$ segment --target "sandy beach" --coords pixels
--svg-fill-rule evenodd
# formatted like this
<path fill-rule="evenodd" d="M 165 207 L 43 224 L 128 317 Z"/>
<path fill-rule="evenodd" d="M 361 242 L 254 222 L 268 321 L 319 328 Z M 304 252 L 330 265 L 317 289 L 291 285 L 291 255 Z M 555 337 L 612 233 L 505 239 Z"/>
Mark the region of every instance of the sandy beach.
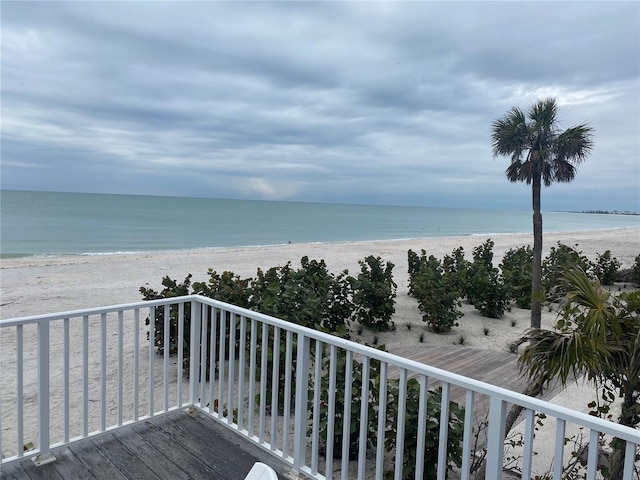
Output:
<path fill-rule="evenodd" d="M 139 301 L 141 297 L 138 290 L 142 286 L 159 289 L 164 275 L 181 281 L 189 273 L 193 274 L 193 281 L 207 280 L 207 271 L 210 267 L 219 272 L 230 270 L 242 276 L 254 276 L 258 267 L 265 269 L 291 261 L 294 266 L 299 266 L 300 258 L 306 255 L 311 259 L 324 259 L 330 271 L 337 272 L 347 269 L 353 276 L 359 272 L 358 261 L 368 255 L 378 255 L 396 265 L 393 271 L 398 290 L 396 323 L 420 321 L 416 308 L 413 321 L 409 312 L 411 300 L 407 295 L 407 251 L 411 249 L 418 252 L 422 249 L 439 258 L 461 245 L 470 259 L 473 248 L 490 238 L 494 241 L 494 266 L 498 264 L 509 249 L 533 243 L 530 234 L 510 234 L 493 236 L 436 237 L 401 240 L 333 243 L 299 244 L 259 247 L 222 248 L 198 250 L 107 255 L 40 257 L 1 259 L 0 314 L 2 319 Z M 621 229 L 562 233 L 545 233 L 543 256 L 558 242 L 576 246 L 590 259 L 609 249 L 625 268 L 631 266 L 640 251 L 640 228 Z"/>
<path fill-rule="evenodd" d="M 294 266 L 299 266 L 300 258 L 306 255 L 311 259 L 324 259 L 330 271 L 337 272 L 347 269 L 353 276 L 359 272 L 358 261 L 369 255 L 376 255 L 395 264 L 394 279 L 398 285 L 395 321 L 397 330 L 380 335 L 379 339 L 393 354 L 394 346 L 418 341 L 419 334 L 424 332 L 426 344 L 439 345 L 456 343 L 461 334 L 465 336 L 465 347 L 504 350 L 528 328 L 530 311 L 514 308 L 501 319 L 483 318 L 468 305 L 464 305 L 465 315 L 451 333 L 445 335 L 428 332 L 423 322 L 415 300 L 408 296 L 407 251 L 411 249 L 418 252 L 422 249 L 439 258 L 461 245 L 470 259 L 473 248 L 491 237 L 494 242 L 494 265 L 498 265 L 507 250 L 524 245 L 532 245 L 532 237 L 528 234 L 490 236 L 438 237 L 385 241 L 303 244 L 257 247 L 223 248 L 189 251 L 155 252 L 136 254 L 42 257 L 3 259 L 1 263 L 1 315 L 3 319 L 141 301 L 140 286 L 161 289 L 161 279 L 166 275 L 180 281 L 192 273 L 194 281 L 205 281 L 209 267 L 218 271 L 231 270 L 244 277 L 254 276 L 258 267 L 265 269 L 291 261 Z M 545 233 L 543 256 L 558 242 L 576 247 L 593 261 L 597 254 L 609 249 L 625 268 L 630 267 L 640 252 L 640 228 L 623 229 L 561 233 Z M 0 367 L 2 371 L 15 362 L 15 349 L 7 344 L 7 338 L 0 338 Z M 553 327 L 557 315 L 544 308 L 542 326 Z M 571 402 L 585 403 L 582 394 L 565 395 L 564 404 L 576 408 Z M 357 341 L 371 341 L 373 334 L 365 331 Z M 2 384 L 4 402 L 11 386 Z M 485 327 L 489 327 L 489 335 L 484 334 Z M 3 414 L 7 415 L 5 402 Z"/>

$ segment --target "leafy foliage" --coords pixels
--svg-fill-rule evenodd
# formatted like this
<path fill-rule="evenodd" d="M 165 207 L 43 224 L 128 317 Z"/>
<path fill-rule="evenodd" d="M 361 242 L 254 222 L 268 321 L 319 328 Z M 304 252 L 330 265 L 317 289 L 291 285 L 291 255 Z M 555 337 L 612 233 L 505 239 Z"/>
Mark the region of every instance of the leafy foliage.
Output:
<path fill-rule="evenodd" d="M 201 295 L 245 308 L 249 308 L 249 293 L 248 288 L 251 278 L 244 279 L 230 271 L 224 271 L 221 275 L 212 269 L 208 269 L 209 278 L 208 282 L 194 282 L 192 293 Z"/>
<path fill-rule="evenodd" d="M 378 331 L 389 330 L 395 328 L 391 318 L 395 312 L 395 301 L 397 285 L 393 280 L 392 273 L 395 264 L 389 262 L 385 262 L 379 257 L 375 257 L 371 255 L 360 261 L 361 271 L 354 284 L 353 302 L 356 308 L 355 314 L 357 321 Z"/>
<path fill-rule="evenodd" d="M 417 442 L 419 425 L 418 418 L 420 403 L 420 383 L 415 379 L 410 379 L 406 384 L 404 437 L 403 442 L 403 461 L 402 478 L 406 480 L 415 478 L 415 470 L 418 446 Z M 437 479 L 439 436 L 442 394 L 442 387 L 428 392 L 426 402 L 426 435 L 423 466 L 423 479 L 433 480 Z M 464 423 L 464 411 L 456 402 L 449 402 L 449 410 L 447 444 L 447 470 L 452 471 L 454 467 L 460 467 L 462 463 L 462 446 Z M 397 426 L 397 406 L 401 400 L 397 384 L 393 384 L 389 389 L 389 394 L 394 401 L 390 401 L 387 407 L 387 432 L 385 437 L 387 450 L 390 451 L 396 448 Z M 385 479 L 393 479 L 393 472 L 385 472 Z"/>
<path fill-rule="evenodd" d="M 543 277 L 542 282 L 545 293 L 545 298 L 550 301 L 555 301 L 563 297 L 568 291 L 567 283 L 563 279 L 564 273 L 571 269 L 579 269 L 585 272 L 589 272 L 592 268 L 592 264 L 586 256 L 576 249 L 577 245 L 571 247 L 558 242 L 556 247 L 551 247 L 549 254 L 542 263 L 542 273 Z"/>
<path fill-rule="evenodd" d="M 506 288 L 499 270 L 492 265 L 494 243 L 490 238 L 482 244 L 474 248 L 473 255 L 474 260 L 469 266 L 467 270 L 466 297 L 483 316 L 493 318 L 500 318 L 508 308 L 510 297 L 508 289 Z"/>
<path fill-rule="evenodd" d="M 524 309 L 530 309 L 531 305 L 531 289 L 533 252 L 530 246 L 522 246 L 515 249 L 511 249 L 506 252 L 500 265 L 505 285 L 508 287 L 510 296 L 514 301 L 517 307 Z"/>
<path fill-rule="evenodd" d="M 319 413 L 319 436 L 326 445 L 329 441 L 328 420 L 330 398 L 333 394 L 334 402 L 334 428 L 332 436 L 332 458 L 342 458 L 345 396 L 345 391 L 347 368 L 346 351 L 339 349 L 336 358 L 336 390 L 329 393 L 329 357 L 323 358 L 323 375 L 320 380 L 321 396 L 321 407 Z M 379 362 L 373 360 L 370 364 L 370 380 L 368 385 L 362 385 L 362 363 L 354 360 L 351 365 L 350 402 L 351 413 L 350 418 L 349 442 L 348 455 L 349 459 L 356 459 L 358 454 L 362 395 L 367 395 L 368 415 L 367 432 L 374 432 L 377 424 L 377 409 L 374 408 L 377 403 L 379 386 L 376 382 L 379 372 Z M 368 435 L 366 448 L 371 448 L 374 436 Z M 309 390 L 309 397 L 313 396 L 313 389 Z"/>
<path fill-rule="evenodd" d="M 301 268 L 297 270 L 292 268 L 290 263 L 279 267 L 273 267 L 264 272 L 259 268 L 256 277 L 250 283 L 250 308 L 293 323 L 347 338 L 347 325 L 354 309 L 351 299 L 353 279 L 347 275 L 346 271 L 337 276 L 329 273 L 323 260 L 309 260 L 306 256 L 301 259 Z M 286 372 L 286 338 L 281 337 L 279 346 L 274 345 L 275 341 L 271 328 L 268 341 L 271 346 L 267 352 L 267 368 L 269 372 L 273 367 L 274 349 L 279 348 L 278 383 L 278 411 L 282 412 L 284 405 L 284 388 Z M 267 376 L 267 404 L 271 403 L 273 386 L 272 376 Z M 294 339 L 292 346 L 292 358 L 296 358 L 297 345 Z M 294 361 L 291 367 L 294 374 L 296 366 Z M 258 355 L 262 348 L 261 343 L 258 347 Z"/>
<path fill-rule="evenodd" d="M 306 256 L 301 259 L 301 269 L 295 270 L 289 262 L 285 266 L 272 267 L 266 271 L 258 270 L 255 278 L 251 280 L 248 292 L 250 297 L 249 308 L 290 322 L 342 336 L 346 336 L 346 327 L 354 309 L 351 301 L 353 280 L 346 271 L 336 276 L 329 272 L 324 261 L 309 260 Z"/>
<path fill-rule="evenodd" d="M 140 287 L 139 291 L 142 295 L 144 300 L 152 300 L 184 296 L 190 294 L 191 282 L 192 275 L 190 273 L 181 284 L 167 276 L 163 277 L 162 281 L 163 289 L 159 292 L 153 289 L 144 287 Z M 164 315 L 165 307 L 160 306 L 155 308 L 155 316 L 154 321 L 155 333 L 154 344 L 161 354 L 164 350 L 164 340 L 166 332 L 164 330 Z M 178 348 L 178 310 L 177 306 L 170 306 L 169 337 L 169 345 L 170 353 L 176 353 Z M 190 333 L 190 305 L 185 305 L 185 321 L 184 328 L 185 350 L 188 350 L 188 341 Z M 147 318 L 145 323 L 149 325 L 151 319 Z"/>
<path fill-rule="evenodd" d="M 353 359 L 351 364 L 350 403 L 350 422 L 348 446 L 347 452 L 350 459 L 356 459 L 360 448 L 372 449 L 376 447 L 380 391 L 380 362 L 373 360 L 369 363 L 368 383 L 363 385 L 363 364 Z M 390 452 L 396 449 L 398 406 L 400 402 L 405 401 L 405 414 L 402 479 L 415 478 L 416 453 L 417 449 L 418 412 L 420 405 L 420 386 L 416 379 L 409 379 L 406 386 L 406 396 L 400 397 L 399 379 L 388 379 L 386 387 L 387 399 L 385 414 L 385 449 Z M 324 359 L 321 383 L 321 399 L 319 436 L 326 444 L 332 436 L 332 450 L 334 458 L 341 458 L 343 454 L 342 445 L 343 438 L 345 387 L 347 369 L 346 354 L 343 350 L 337 354 L 336 371 L 336 389 L 334 393 L 334 429 L 331 436 L 328 430 L 328 418 L 330 397 L 328 389 L 329 383 L 329 371 L 328 358 Z M 442 390 L 427 391 L 426 439 L 425 444 L 424 479 L 436 479 Z M 461 465 L 464 411 L 457 403 L 449 402 L 449 419 L 447 465 L 448 470 Z M 362 399 L 362 395 L 366 395 L 367 415 L 367 440 L 365 445 L 359 445 L 359 439 Z M 387 471 L 384 478 L 393 478 L 393 471 Z"/>
<path fill-rule="evenodd" d="M 452 276 L 452 287 L 462 295 L 467 290 L 469 279 L 468 271 L 471 264 L 465 257 L 463 246 L 460 246 L 453 250 L 451 255 L 446 255 L 443 257 L 442 264 L 443 271 L 447 274 Z"/>
<path fill-rule="evenodd" d="M 617 277 L 617 272 L 620 267 L 620 263 L 616 257 L 612 257 L 610 250 L 606 250 L 603 254 L 598 254 L 594 265 L 593 266 L 593 273 L 600 281 L 602 285 L 613 285 Z"/>
<path fill-rule="evenodd" d="M 635 258 L 635 262 L 632 271 L 632 280 L 636 286 L 640 286 L 640 255 L 639 255 Z"/>
<path fill-rule="evenodd" d="M 584 374 L 595 384 L 600 393 L 599 397 L 609 401 L 616 396 L 622 399 L 619 423 L 635 428 L 640 422 L 640 291 L 615 295 L 602 288 L 599 281 L 590 279 L 585 272 L 575 269 L 566 272 L 565 277 L 567 295 L 565 304 L 555 330 L 531 329 L 527 334 L 528 345 L 524 350 L 519 360 L 520 369 L 537 381 L 547 383 L 557 379 L 564 385 L 572 378 Z M 613 449 L 611 460 L 610 478 L 618 478 L 624 458 L 624 449 L 620 441 L 614 440 L 610 445 Z M 598 414 L 605 414 L 607 410 L 597 410 Z"/>
<path fill-rule="evenodd" d="M 419 308 L 423 315 L 423 319 L 434 332 L 445 332 L 450 331 L 452 327 L 457 325 L 457 320 L 463 315 L 460 309 L 460 279 L 452 267 L 447 273 L 440 261 L 433 256 L 426 257 L 426 253 L 423 249 L 420 257 L 409 249 L 408 256 L 413 269 L 409 271 L 413 295 L 418 302 Z M 452 266 L 454 262 L 450 261 L 448 266 Z"/>

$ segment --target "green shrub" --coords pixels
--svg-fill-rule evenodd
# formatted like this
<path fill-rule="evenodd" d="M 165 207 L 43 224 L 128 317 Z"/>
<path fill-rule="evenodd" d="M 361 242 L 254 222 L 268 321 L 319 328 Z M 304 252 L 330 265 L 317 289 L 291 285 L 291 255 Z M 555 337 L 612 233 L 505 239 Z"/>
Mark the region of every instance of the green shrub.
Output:
<path fill-rule="evenodd" d="M 162 281 L 163 289 L 159 292 L 153 289 L 140 286 L 139 290 L 144 300 L 148 301 L 152 300 L 184 296 L 190 294 L 191 282 L 192 275 L 190 273 L 181 284 L 167 276 L 163 277 Z M 165 333 L 164 328 L 164 313 L 165 307 L 160 306 L 155 308 L 155 315 L 154 322 L 155 334 L 154 343 L 159 353 L 163 353 Z M 178 306 L 170 306 L 169 337 L 169 345 L 170 353 L 177 353 L 178 345 Z M 188 349 L 188 343 L 190 336 L 190 304 L 185 306 L 185 319 L 183 340 L 185 340 L 184 347 L 186 352 Z M 148 318 L 145 321 L 148 326 L 151 320 Z"/>
<path fill-rule="evenodd" d="M 400 399 L 398 379 L 387 379 L 387 407 L 385 411 L 385 449 L 391 452 L 396 448 L 398 406 L 401 401 L 405 402 L 405 416 L 402 479 L 414 478 L 415 470 L 417 443 L 418 415 L 420 404 L 420 386 L 416 379 L 408 379 L 406 396 Z M 376 448 L 378 424 L 380 381 L 380 361 L 371 360 L 369 366 L 369 383 L 363 386 L 363 364 L 353 359 L 351 368 L 352 380 L 349 386 L 351 390 L 351 407 L 348 456 L 352 460 L 356 459 L 358 454 L 362 395 L 366 395 L 367 415 L 367 440 L 363 448 L 370 449 Z M 438 389 L 427 393 L 426 404 L 427 408 L 424 474 L 424 479 L 436 479 L 438 444 L 442 391 Z M 346 366 L 346 353 L 340 350 L 337 355 L 336 372 L 336 387 L 334 399 L 334 426 L 332 448 L 334 458 L 338 459 L 342 457 L 342 451 Z M 464 411 L 457 403 L 449 402 L 449 419 L 447 469 L 461 466 Z M 323 375 L 321 379 L 321 404 L 319 414 L 319 435 L 325 445 L 329 438 L 327 427 L 330 397 L 328 389 L 329 383 L 329 358 L 325 356 L 323 362 Z M 393 471 L 385 471 L 385 478 L 393 478 Z M 310 390 L 310 401 L 313 394 Z"/>
<path fill-rule="evenodd" d="M 469 261 L 464 258 L 464 248 L 460 246 L 453 250 L 451 255 L 445 255 L 442 261 L 442 267 L 444 273 L 451 276 L 451 284 L 459 293 L 461 297 L 467 289 L 468 279 L 468 271 L 471 264 Z"/>
<path fill-rule="evenodd" d="M 395 300 L 397 286 L 392 277 L 393 263 L 389 262 L 384 263 L 380 257 L 375 257 L 371 255 L 360 261 L 361 271 L 354 283 L 353 302 L 355 306 L 355 315 L 358 322 L 379 331 L 390 330 L 394 328 L 392 317 L 395 312 Z"/>
<path fill-rule="evenodd" d="M 353 279 L 344 272 L 336 277 L 328 272 L 324 260 L 310 261 L 306 256 L 301 259 L 301 268 L 296 270 L 288 263 L 283 266 L 273 267 L 264 272 L 259 268 L 249 288 L 251 309 L 300 325 L 333 334 L 348 339 L 347 327 L 354 308 L 350 298 Z M 286 370 L 286 337 L 281 335 L 279 347 L 278 412 L 282 413 L 285 401 L 284 392 Z M 273 331 L 269 329 L 267 360 L 267 372 L 272 371 L 275 345 Z M 267 405 L 271 404 L 273 384 L 272 377 L 267 375 Z M 292 357 L 296 359 L 297 345 L 295 339 L 292 344 Z M 296 365 L 294 360 L 291 366 L 291 375 L 295 374 Z M 263 346 L 259 341 L 258 356 Z M 295 392 L 295 383 L 292 387 L 292 399 Z M 257 369 L 256 376 L 261 372 Z"/>
<path fill-rule="evenodd" d="M 353 359 L 351 369 L 351 410 L 348 457 L 353 460 L 357 458 L 359 446 L 360 417 L 363 393 L 367 396 L 368 416 L 367 430 L 368 432 L 366 449 L 375 446 L 373 441 L 377 427 L 377 405 L 379 397 L 379 368 L 380 362 L 374 360 L 370 362 L 369 383 L 364 389 L 362 383 L 362 363 Z M 341 349 L 337 351 L 336 362 L 336 389 L 330 393 L 334 395 L 334 426 L 332 448 L 332 457 L 338 459 L 342 457 L 342 451 L 346 370 L 346 351 Z M 321 405 L 319 413 L 319 437 L 326 445 L 329 439 L 328 418 L 330 398 L 329 385 L 329 356 L 323 356 L 323 374 L 320 380 L 321 396 Z M 313 398 L 313 389 L 309 390 L 309 400 Z M 384 350 L 383 345 L 379 349 Z"/>
<path fill-rule="evenodd" d="M 587 272 L 592 271 L 592 263 L 577 249 L 558 242 L 556 247 L 551 247 L 549 255 L 542 261 L 542 284 L 545 294 L 545 298 L 549 301 L 557 301 L 568 293 L 568 288 L 563 279 L 565 271 L 577 268 Z"/>
<path fill-rule="evenodd" d="M 221 274 L 219 274 L 211 268 L 208 271 L 209 278 L 208 282 L 193 282 L 193 293 L 211 298 L 245 308 L 249 308 L 249 294 L 248 287 L 251 281 L 251 278 L 244 279 L 230 271 L 225 271 Z"/>
<path fill-rule="evenodd" d="M 488 240 L 474 249 L 473 253 L 474 261 L 468 266 L 467 271 L 466 296 L 469 301 L 483 316 L 493 318 L 500 318 L 508 308 L 510 297 L 508 289 L 505 285 L 498 269 L 492 266 L 493 252 L 492 250 L 494 243 L 490 238 Z"/>
<path fill-rule="evenodd" d="M 403 452 L 403 466 L 401 478 L 409 480 L 415 478 L 415 469 L 417 457 L 417 443 L 419 423 L 418 418 L 420 403 L 420 385 L 416 379 L 410 379 L 407 383 Z M 437 476 L 440 421 L 441 415 L 442 389 L 440 386 L 437 390 L 428 391 L 426 402 L 426 436 L 422 479 L 435 480 Z M 462 445 L 464 425 L 464 411 L 456 402 L 449 402 L 448 432 L 447 439 L 447 461 L 446 468 L 447 472 L 452 471 L 454 467 L 462 467 Z M 385 435 L 386 449 L 391 452 L 396 447 L 397 427 L 397 407 L 400 400 L 397 380 L 389 389 L 389 394 L 395 400 L 387 404 L 387 430 Z M 394 479 L 394 471 L 387 471 L 384 479 Z"/>
<path fill-rule="evenodd" d="M 421 267 L 420 261 L 421 257 L 410 249 L 408 251 L 408 273 L 409 279 L 408 288 L 408 292 L 410 296 L 414 296 L 414 283 L 419 271 Z M 426 256 L 426 252 L 423 248 L 422 253 L 423 259 Z"/>
<path fill-rule="evenodd" d="M 419 258 L 419 268 L 414 275 L 413 284 L 413 295 L 417 301 L 424 320 L 433 331 L 438 333 L 450 331 L 452 327 L 457 325 L 457 320 L 464 315 L 459 309 L 461 305 L 460 300 L 460 294 L 458 290 L 458 277 L 454 274 L 445 272 L 440 261 L 433 256 L 426 258 L 425 250 Z"/>
<path fill-rule="evenodd" d="M 226 271 L 220 274 L 209 268 L 209 282 L 195 282 L 191 288 L 191 274 L 181 284 L 166 276 L 162 282 L 164 289 L 160 292 L 141 286 L 140 291 L 145 300 L 175 297 L 196 293 L 235 305 L 251 309 L 295 323 L 327 332 L 348 339 L 348 323 L 352 315 L 354 307 L 351 300 L 353 279 L 346 271 L 336 276 L 329 273 L 323 260 L 317 261 L 302 257 L 300 269 L 296 270 L 288 263 L 283 266 L 273 267 L 264 272 L 259 268 L 255 278 L 243 279 L 234 273 Z M 279 407 L 281 412 L 284 404 L 284 391 L 285 367 L 286 339 L 281 335 L 279 346 L 274 346 L 273 328 L 269 328 L 268 347 L 268 372 L 272 369 L 274 348 L 280 349 Z M 233 331 L 235 335 L 236 355 L 240 352 L 240 343 L 249 340 L 240 338 L 240 318 L 236 317 L 233 325 L 231 315 L 227 314 L 221 323 L 220 311 L 216 311 L 216 320 L 224 327 L 227 340 Z M 185 304 L 183 369 L 189 373 L 190 331 L 190 304 Z M 164 347 L 164 307 L 157 307 L 155 311 L 155 324 L 156 333 L 154 343 L 160 353 Z M 178 306 L 170 306 L 170 343 L 171 353 L 177 353 L 178 338 Z M 205 351 L 207 379 L 210 372 L 210 342 L 204 341 L 201 346 Z M 270 374 L 267 378 L 267 403 L 271 403 L 272 379 Z M 262 346 L 262 329 L 257 332 L 259 356 Z M 294 340 L 292 347 L 294 362 L 292 367 L 295 371 L 295 354 L 297 347 Z M 205 315 L 213 315 L 213 309 L 206 309 Z"/>
<path fill-rule="evenodd" d="M 598 254 L 593 268 L 593 273 L 600 281 L 602 285 L 613 285 L 616 280 L 618 270 L 620 267 L 620 263 L 616 257 L 612 257 L 610 250 L 606 250 L 603 254 Z"/>
<path fill-rule="evenodd" d="M 533 252 L 530 246 L 526 245 L 506 252 L 500 265 L 504 282 L 508 289 L 510 298 L 514 300 L 516 305 L 520 308 L 527 309 L 531 308 L 532 263 L 533 261 Z"/>
<path fill-rule="evenodd" d="M 632 280 L 636 286 L 640 286 L 640 255 L 638 255 L 635 259 L 635 263 L 632 269 Z"/>

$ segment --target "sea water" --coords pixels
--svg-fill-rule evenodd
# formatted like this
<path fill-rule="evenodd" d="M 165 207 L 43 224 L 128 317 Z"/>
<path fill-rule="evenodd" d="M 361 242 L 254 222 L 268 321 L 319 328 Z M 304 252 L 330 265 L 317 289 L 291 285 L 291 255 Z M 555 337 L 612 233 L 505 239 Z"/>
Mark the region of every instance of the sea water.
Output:
<path fill-rule="evenodd" d="M 98 254 L 236 246 L 274 245 L 287 243 L 380 240 L 437 236 L 524 233 L 532 231 L 531 211 L 469 209 L 261 201 L 101 194 L 39 192 L 2 190 L 0 194 L 0 253 L 2 257 L 71 254 Z M 640 226 L 640 216 L 559 212 L 543 212 L 544 230 L 556 232 Z"/>

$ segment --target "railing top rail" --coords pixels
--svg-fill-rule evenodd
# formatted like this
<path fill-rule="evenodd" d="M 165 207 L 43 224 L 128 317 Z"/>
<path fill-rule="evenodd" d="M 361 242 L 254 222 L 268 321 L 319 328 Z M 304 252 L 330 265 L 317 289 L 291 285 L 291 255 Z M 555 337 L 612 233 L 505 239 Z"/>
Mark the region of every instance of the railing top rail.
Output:
<path fill-rule="evenodd" d="M 0 320 L 0 328 L 37 323 L 43 320 L 50 321 L 107 313 L 194 301 L 267 323 L 325 343 L 350 350 L 355 353 L 404 369 L 483 394 L 492 396 L 511 403 L 516 403 L 524 407 L 578 424 L 640 445 L 640 431 L 576 411 L 516 392 L 421 363 L 328 334 L 282 320 L 274 317 L 199 295 L 190 295 L 149 301 L 145 301 L 87 309 L 17 318 L 4 320 Z"/>
<path fill-rule="evenodd" d="M 111 313 L 121 311 L 132 310 L 140 308 L 146 308 L 188 301 L 193 299 L 201 301 L 204 297 L 193 295 L 188 296 L 176 297 L 155 300 L 135 302 L 131 303 L 89 308 L 50 314 L 44 314 L 0 320 L 0 328 L 31 324 L 36 323 L 43 320 L 50 321 L 60 320 L 68 318 L 75 318 L 105 313 Z"/>

